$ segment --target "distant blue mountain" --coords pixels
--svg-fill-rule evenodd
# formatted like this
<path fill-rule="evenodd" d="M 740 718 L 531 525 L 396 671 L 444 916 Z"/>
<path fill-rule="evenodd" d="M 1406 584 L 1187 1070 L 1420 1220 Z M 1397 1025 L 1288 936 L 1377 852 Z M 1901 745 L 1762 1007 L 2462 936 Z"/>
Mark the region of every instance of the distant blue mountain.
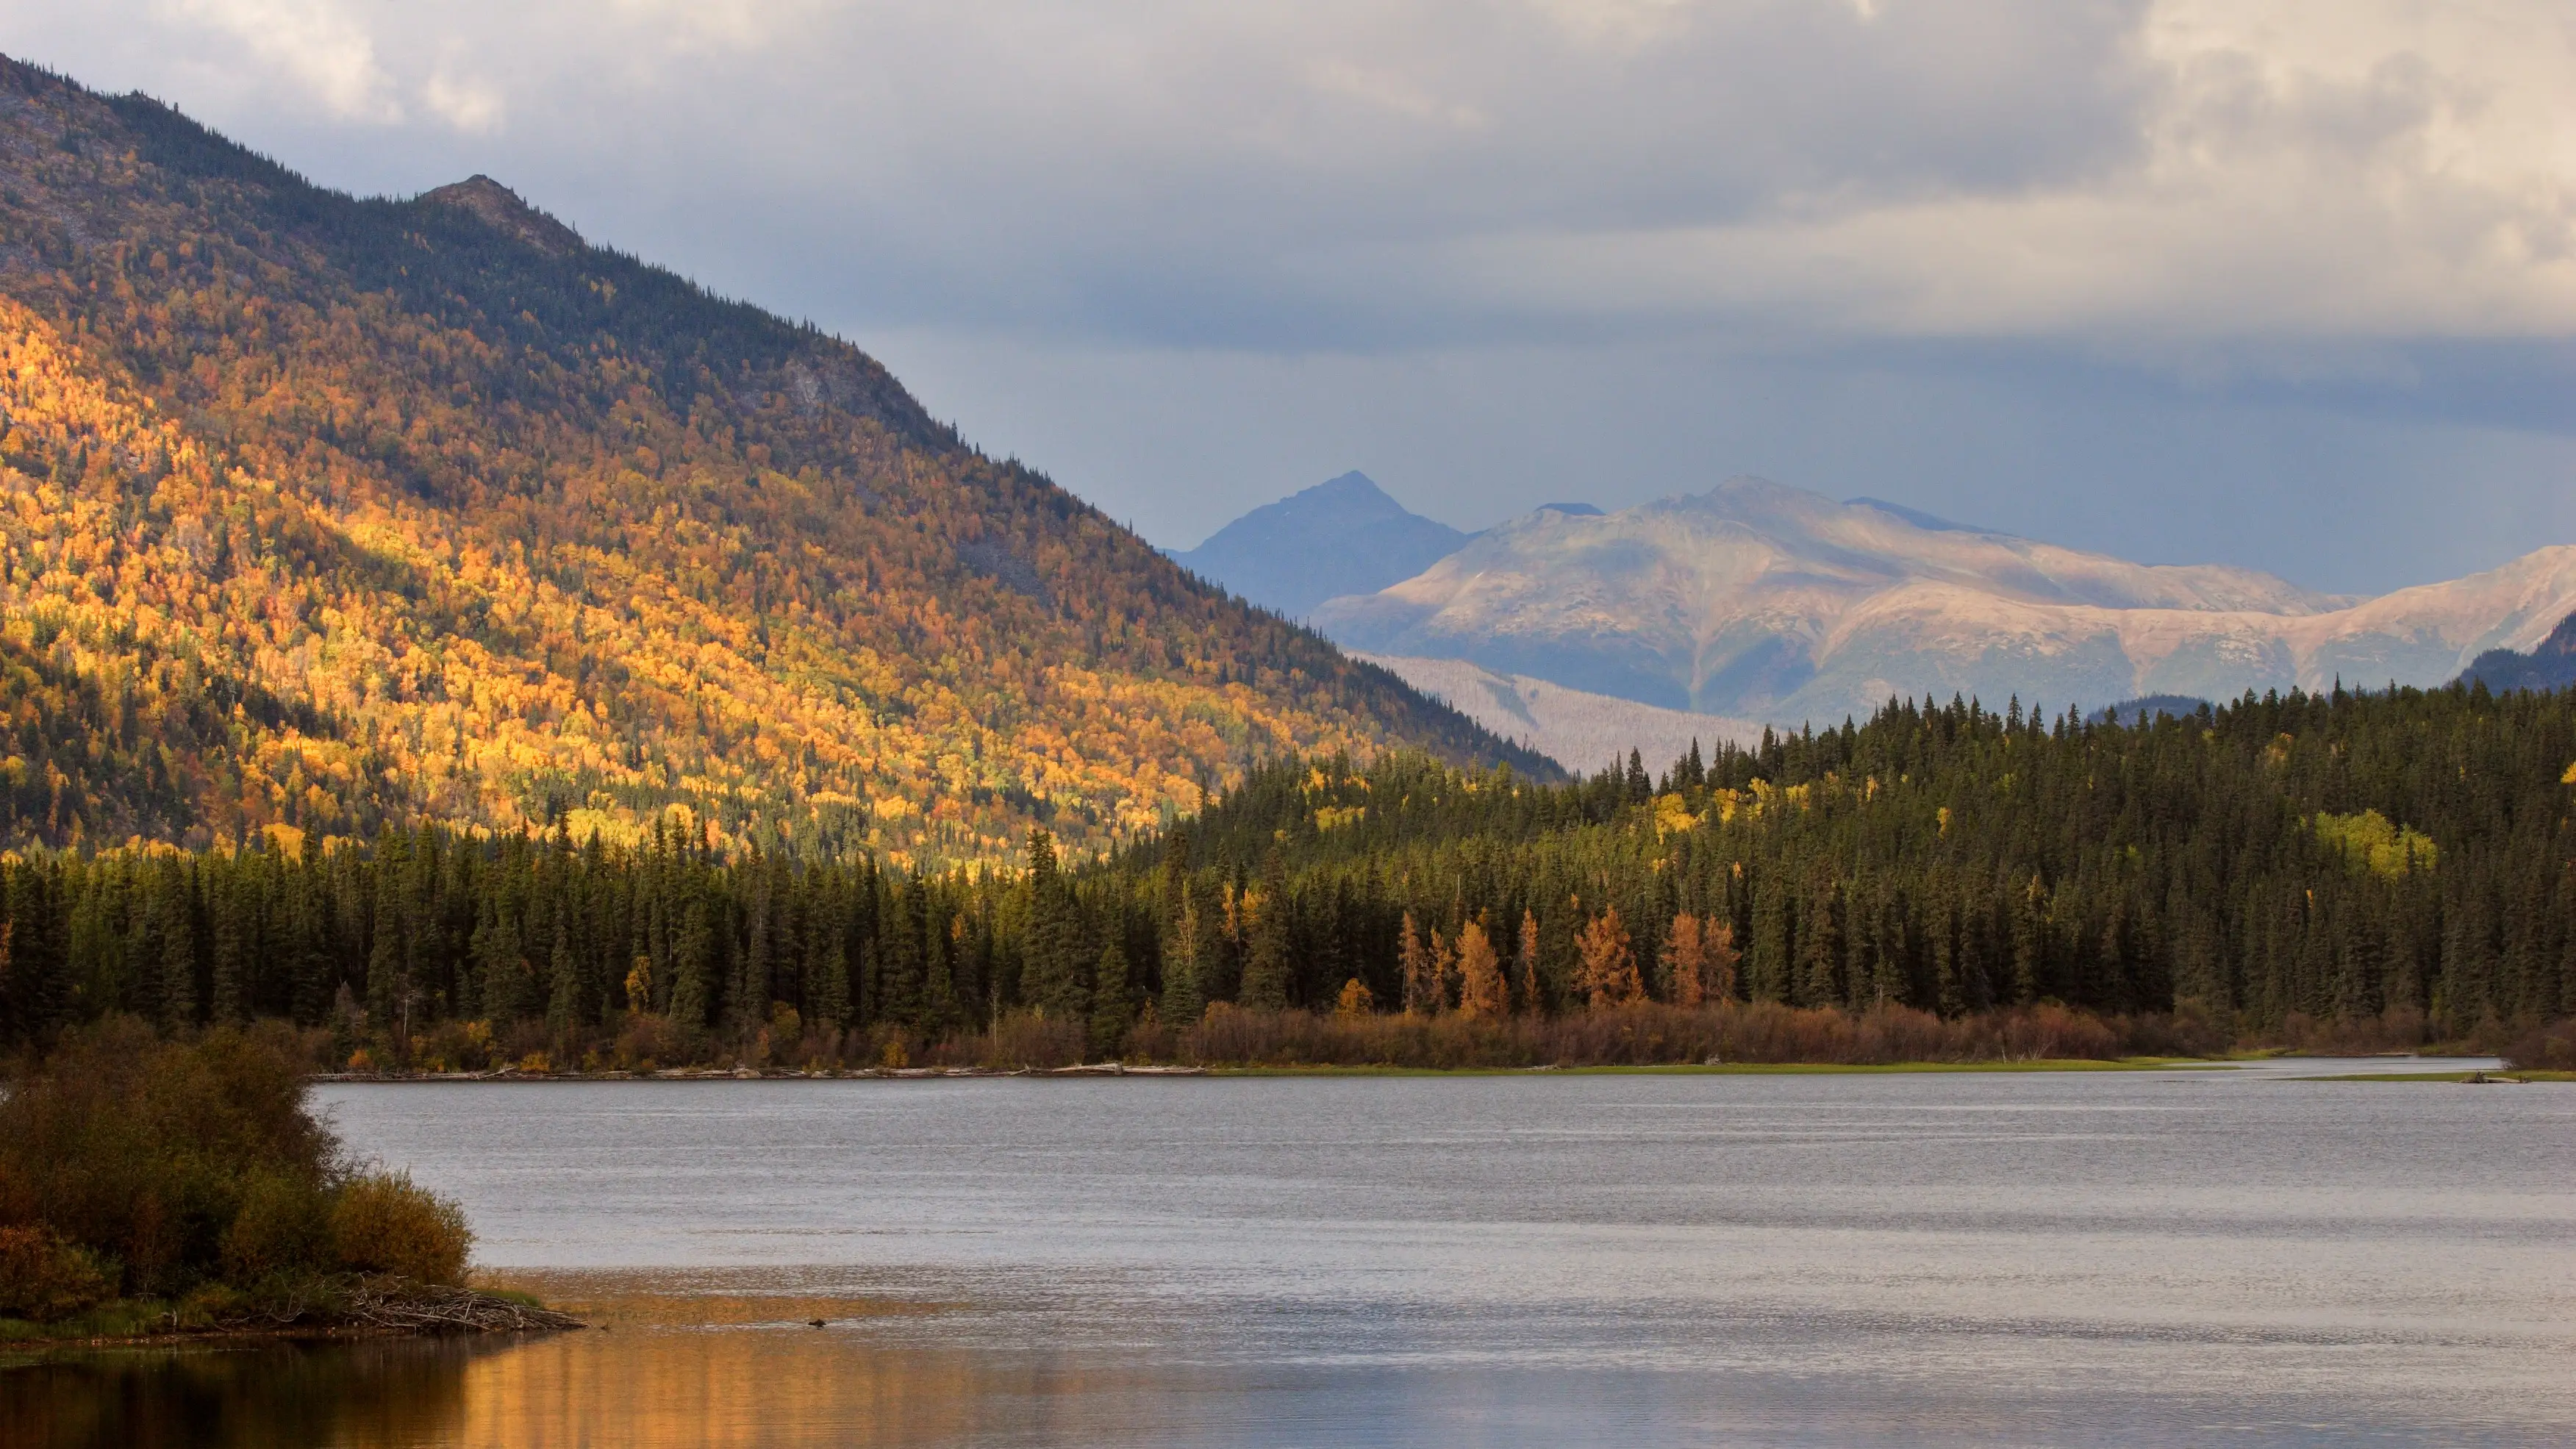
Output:
<path fill-rule="evenodd" d="M 1170 554 L 1180 564 L 1253 602 L 1291 618 L 1303 618 L 1325 600 L 1343 595 L 1370 594 L 1412 577 L 1468 542 L 1469 534 L 1409 512 L 1361 472 L 1353 471 L 1243 515 L 1191 550 Z"/>

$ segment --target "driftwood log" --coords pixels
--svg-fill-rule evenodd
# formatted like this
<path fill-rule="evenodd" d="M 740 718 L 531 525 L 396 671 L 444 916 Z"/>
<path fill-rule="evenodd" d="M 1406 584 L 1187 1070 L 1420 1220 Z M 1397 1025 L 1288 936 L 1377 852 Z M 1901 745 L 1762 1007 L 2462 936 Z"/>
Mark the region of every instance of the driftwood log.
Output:
<path fill-rule="evenodd" d="M 268 1301 L 221 1326 L 226 1329 L 277 1332 L 317 1329 L 327 1333 L 430 1335 L 575 1329 L 587 1326 L 570 1315 L 495 1294 L 389 1276 L 318 1279 L 300 1290 Z"/>
<path fill-rule="evenodd" d="M 407 1334 L 510 1332 L 573 1329 L 584 1327 L 580 1320 L 560 1312 L 473 1289 L 436 1286 L 403 1280 L 363 1279 L 350 1291 L 340 1313 L 346 1325 L 358 1329 Z"/>

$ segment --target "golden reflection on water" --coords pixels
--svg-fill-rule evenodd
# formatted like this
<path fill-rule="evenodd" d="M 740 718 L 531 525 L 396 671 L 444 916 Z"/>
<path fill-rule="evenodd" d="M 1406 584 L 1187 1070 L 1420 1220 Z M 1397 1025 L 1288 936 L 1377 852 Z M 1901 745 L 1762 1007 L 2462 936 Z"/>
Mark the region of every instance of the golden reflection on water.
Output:
<path fill-rule="evenodd" d="M 938 1311 L 938 1306 L 792 1291 L 747 1291 L 723 1275 L 641 1278 L 630 1274 L 518 1275 L 507 1285 L 533 1291 L 598 1325 L 588 1331 L 549 1336 L 465 1366 L 457 1418 L 447 1435 L 457 1442 L 507 1449 L 584 1443 L 722 1448 L 820 1443 L 863 1445 L 948 1441 L 975 1430 L 986 1395 L 1064 1390 L 1065 1384 L 996 1384 L 990 1363 L 972 1350 L 893 1345 L 850 1331 L 870 1319 Z"/>
<path fill-rule="evenodd" d="M 584 1330 L 519 1338 L 416 1340 L 76 1354 L 36 1366 L 0 1367 L 0 1445 L 13 1449 L 91 1449 L 95 1446 L 398 1449 L 465 1444 L 481 1449 L 548 1449 L 584 1445 L 724 1449 L 756 1446 L 938 1444 L 971 1439 L 1000 1426 L 1043 1431 L 1089 1391 L 1136 1386 L 1132 1376 L 956 1346 L 920 1346 L 866 1331 L 893 1317 L 938 1313 L 948 1306 L 805 1291 L 778 1274 L 514 1274 L 494 1284 L 536 1292 L 594 1325 Z"/>

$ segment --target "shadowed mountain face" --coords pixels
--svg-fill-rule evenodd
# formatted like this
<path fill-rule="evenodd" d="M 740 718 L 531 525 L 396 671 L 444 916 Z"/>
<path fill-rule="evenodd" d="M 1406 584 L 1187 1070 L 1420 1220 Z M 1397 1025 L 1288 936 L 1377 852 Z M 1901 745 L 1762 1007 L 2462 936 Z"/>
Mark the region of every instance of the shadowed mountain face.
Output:
<path fill-rule="evenodd" d="M 664 825 L 733 842 L 878 847 L 904 859 L 1005 856 L 1034 822 L 1087 846 L 1150 824 L 1257 751 L 1405 745 L 1548 768 L 1326 642 L 1211 590 L 1045 478 L 972 450 L 857 349 L 601 249 L 483 176 L 400 203 L 325 192 L 142 97 L 110 98 L 0 59 L 0 715 L 14 732 L 0 776 L 0 843 L 365 834 L 415 820 L 638 837 Z"/>
<path fill-rule="evenodd" d="M 2576 685 L 2576 614 L 2570 614 L 2526 653 L 2502 648 L 2481 653 L 2459 677 L 2463 684 L 2483 683 L 2496 692 L 2517 689 L 2552 691 Z"/>
<path fill-rule="evenodd" d="M 1409 512 L 1364 475 L 1355 470 L 1239 517 L 1194 549 L 1172 555 L 1178 563 L 1250 601 L 1290 618 L 1303 618 L 1325 600 L 1339 595 L 1369 593 L 1413 576 L 1467 542 L 1469 534 Z"/>
<path fill-rule="evenodd" d="M 2160 693 L 2215 698 L 2280 687 L 2445 682 L 2482 649 L 2535 641 L 2576 605 L 2576 548 L 2545 549 L 2492 572 L 2361 602 L 2309 592 L 2262 573 L 2223 566 L 2146 566 L 1962 526 L 1862 499 L 1846 503 L 1755 479 L 1735 479 L 1703 495 L 1677 497 L 1594 518 L 1543 511 L 1493 529 L 1418 576 L 1371 595 L 1330 600 L 1311 617 L 1346 646 L 1379 654 L 1446 657 L 1671 708 L 1790 723 L 1862 716 L 1891 696 L 1932 694 L 2093 705 Z"/>

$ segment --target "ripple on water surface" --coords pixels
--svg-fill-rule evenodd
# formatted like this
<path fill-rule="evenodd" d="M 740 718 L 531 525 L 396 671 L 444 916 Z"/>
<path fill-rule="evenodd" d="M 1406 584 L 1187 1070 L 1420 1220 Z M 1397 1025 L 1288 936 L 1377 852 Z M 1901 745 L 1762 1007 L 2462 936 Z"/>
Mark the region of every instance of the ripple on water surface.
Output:
<path fill-rule="evenodd" d="M 8 1441 L 434 1445 L 1609 1444 L 2567 1443 L 2576 1432 L 2576 1088 L 2321 1082 L 2314 1063 L 2255 1072 L 647 1083 L 334 1087 L 325 1095 L 351 1145 L 462 1196 L 496 1275 L 577 1306 L 606 1329 L 530 1340 L 82 1360 L 8 1374 Z"/>

